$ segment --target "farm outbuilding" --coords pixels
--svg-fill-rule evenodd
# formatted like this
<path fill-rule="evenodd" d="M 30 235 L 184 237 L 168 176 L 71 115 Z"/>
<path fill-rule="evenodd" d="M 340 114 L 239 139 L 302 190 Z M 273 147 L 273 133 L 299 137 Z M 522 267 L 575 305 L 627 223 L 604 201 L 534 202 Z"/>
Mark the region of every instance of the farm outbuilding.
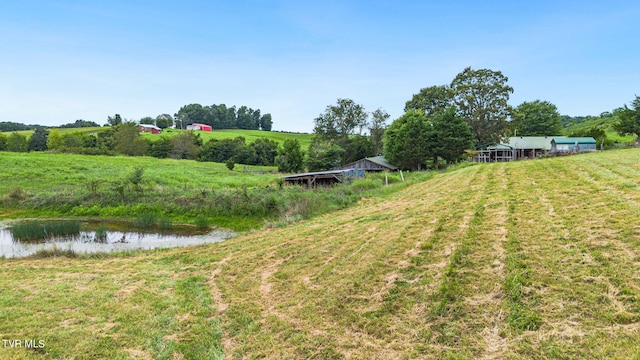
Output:
<path fill-rule="evenodd" d="M 477 149 L 478 153 L 472 157 L 474 162 L 504 162 L 525 159 L 534 159 L 544 155 L 552 151 L 552 139 L 562 139 L 565 137 L 559 136 L 517 136 L 515 137 L 510 137 L 505 144 L 493 143 L 478 147 Z"/>
<path fill-rule="evenodd" d="M 492 162 L 508 162 L 514 160 L 514 149 L 508 145 L 495 143 L 491 143 L 476 148 L 477 153 L 473 156 L 472 161 L 485 163 Z"/>
<path fill-rule="evenodd" d="M 162 132 L 162 129 L 154 125 L 146 124 L 139 124 L 139 131 L 142 132 L 149 132 L 153 134 L 158 134 Z"/>
<path fill-rule="evenodd" d="M 212 126 L 203 124 L 195 123 L 194 123 L 190 125 L 187 125 L 187 130 L 204 131 L 211 132 L 212 130 Z"/>
<path fill-rule="evenodd" d="M 551 142 L 551 153 L 576 153 L 596 151 L 597 149 L 597 144 L 596 140 L 592 137 L 576 137 L 572 138 L 553 138 Z"/>
<path fill-rule="evenodd" d="M 353 169 L 362 169 L 368 172 L 393 171 L 397 171 L 398 167 L 394 166 L 387 160 L 382 156 L 377 156 L 375 157 L 367 157 L 351 163 L 342 166 L 336 169 L 344 170 Z"/>
<path fill-rule="evenodd" d="M 514 149 L 514 160 L 523 159 L 532 159 L 542 155 L 550 151 L 551 149 L 551 142 L 553 138 L 562 138 L 557 136 L 554 137 L 550 136 L 518 136 L 514 137 L 510 137 L 507 144 Z"/>
<path fill-rule="evenodd" d="M 296 185 L 301 185 L 314 188 L 320 185 L 332 185 L 343 182 L 363 178 L 365 177 L 365 171 L 362 169 L 350 169 L 346 170 L 334 170 L 319 172 L 313 172 L 290 175 L 284 177 L 285 184 Z"/>

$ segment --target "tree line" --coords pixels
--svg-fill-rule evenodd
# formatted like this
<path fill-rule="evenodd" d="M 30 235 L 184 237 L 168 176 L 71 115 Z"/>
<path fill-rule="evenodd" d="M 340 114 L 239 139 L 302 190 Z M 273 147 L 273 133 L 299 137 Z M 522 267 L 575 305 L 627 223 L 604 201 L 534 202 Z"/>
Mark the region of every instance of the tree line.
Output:
<path fill-rule="evenodd" d="M 57 127 L 47 127 L 40 125 L 26 125 L 21 123 L 13 122 L 0 122 L 0 132 L 26 131 L 30 130 L 34 130 L 40 128 L 55 128 Z M 72 123 L 69 123 L 58 126 L 57 128 L 72 128 L 93 127 L 99 127 L 100 125 L 94 122 L 79 119 Z"/>
<path fill-rule="evenodd" d="M 201 161 L 228 162 L 250 165 L 274 166 L 281 146 L 275 141 L 264 138 L 258 139 L 252 143 L 247 143 L 244 137 L 238 137 L 234 139 L 214 139 L 204 142 L 197 132 L 185 131 L 171 137 L 161 136 L 154 140 L 143 138 L 135 122 L 125 122 L 108 128 L 94 134 L 80 132 L 62 133 L 54 129 L 37 128 L 28 140 L 25 135 L 15 132 L 8 135 L 0 133 L 0 151 L 24 152 L 39 151 L 93 155 L 107 155 L 152 156 L 158 158 L 189 159 Z"/>
<path fill-rule="evenodd" d="M 261 109 L 255 109 L 245 106 L 238 107 L 234 106 L 228 107 L 224 104 L 205 106 L 195 103 L 187 105 L 181 107 L 174 117 L 175 124 L 177 128 L 185 129 L 187 125 L 194 123 L 199 123 L 212 126 L 213 129 L 236 129 L 258 130 L 271 131 L 273 123 L 272 117 L 270 113 L 261 114 Z"/>

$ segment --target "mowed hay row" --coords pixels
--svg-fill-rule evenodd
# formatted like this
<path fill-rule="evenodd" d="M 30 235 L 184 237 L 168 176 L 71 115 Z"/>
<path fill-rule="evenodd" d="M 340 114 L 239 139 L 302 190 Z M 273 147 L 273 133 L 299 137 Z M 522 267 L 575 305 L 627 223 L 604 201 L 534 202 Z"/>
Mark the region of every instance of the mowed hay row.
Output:
<path fill-rule="evenodd" d="M 363 199 L 354 206 L 280 228 L 257 231 L 216 244 L 89 260 L 31 259 L 0 261 L 0 274 L 5 280 L 0 286 L 1 337 L 34 336 L 34 328 L 49 340 L 47 349 L 34 352 L 0 350 L 0 358 L 88 358 L 92 357 L 187 358 L 291 358 L 402 359 L 421 358 L 518 359 L 541 358 L 632 358 L 640 352 L 640 309 L 636 303 L 640 292 L 640 209 L 639 196 L 640 151 L 633 149 L 550 159 L 471 166 L 437 175 L 394 194 Z"/>
<path fill-rule="evenodd" d="M 217 281 L 224 293 L 233 292 L 238 303 L 229 307 L 231 332 L 238 332 L 235 355 L 239 357 L 257 353 L 266 356 L 270 354 L 274 357 L 307 357 L 317 355 L 328 356 L 336 350 L 371 357 L 387 357 L 412 351 L 411 339 L 416 330 L 412 323 L 424 323 L 420 318 L 429 311 L 422 306 L 437 289 L 438 280 L 453 250 L 443 239 L 435 240 L 434 232 L 463 232 L 460 223 L 471 217 L 464 202 L 469 195 L 461 196 L 484 167 L 472 167 L 459 172 L 456 176 L 439 176 L 428 183 L 432 191 L 427 194 L 421 188 L 428 184 L 420 184 L 389 200 L 364 201 L 356 208 L 323 216 L 313 221 L 248 239 L 258 251 L 258 255 L 241 251 L 230 255 L 232 260 L 226 263 Z M 256 339 L 268 336 L 273 337 L 266 344 Z M 298 346 L 286 341 L 290 337 L 297 339 Z M 242 293 L 228 281 L 238 284 Z M 274 235 L 280 240 L 273 246 Z M 416 297 L 424 300 L 416 303 Z M 246 326 L 238 329 L 241 322 Z"/>
<path fill-rule="evenodd" d="M 251 319 L 243 317 L 245 328 L 240 328 L 234 312 L 226 323 L 232 340 L 228 344 L 234 356 L 372 358 L 453 357 L 469 358 L 590 357 L 625 356 L 636 352 L 636 277 L 636 235 L 619 238 L 615 223 L 637 229 L 637 215 L 625 222 L 622 218 L 633 214 L 614 208 L 619 201 L 594 188 L 589 179 L 570 175 L 582 163 L 606 163 L 611 153 L 507 164 L 482 165 L 444 174 L 410 188 L 388 200 L 369 200 L 348 211 L 332 214 L 263 236 L 261 244 L 272 244 L 274 235 L 281 240 L 263 260 L 242 253 L 235 267 L 222 271 L 233 275 L 228 280 L 245 279 L 242 288 L 253 291 L 252 296 L 236 296 L 238 309 L 251 309 Z M 599 216 L 595 226 L 596 207 L 606 200 L 605 216 Z M 219 282 L 226 292 L 236 292 L 221 276 Z M 619 257 L 609 268 L 596 261 Z M 243 266 L 252 267 L 251 262 L 257 262 L 253 273 L 241 274 Z M 638 157 L 637 151 L 627 151 L 626 155 Z M 626 200 L 626 209 L 636 205 Z M 603 187 L 615 186 L 605 181 Z"/>

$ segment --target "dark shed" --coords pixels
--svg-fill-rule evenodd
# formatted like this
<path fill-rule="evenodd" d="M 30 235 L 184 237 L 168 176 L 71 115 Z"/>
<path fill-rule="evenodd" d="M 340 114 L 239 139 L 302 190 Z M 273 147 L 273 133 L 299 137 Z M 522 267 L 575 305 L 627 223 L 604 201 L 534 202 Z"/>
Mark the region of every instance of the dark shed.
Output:
<path fill-rule="evenodd" d="M 285 184 L 305 185 L 308 187 L 315 187 L 319 185 L 331 185 L 342 182 L 355 179 L 364 178 L 364 170 L 356 169 L 350 169 L 346 170 L 334 170 L 319 172 L 313 172 L 290 175 L 284 177 Z"/>

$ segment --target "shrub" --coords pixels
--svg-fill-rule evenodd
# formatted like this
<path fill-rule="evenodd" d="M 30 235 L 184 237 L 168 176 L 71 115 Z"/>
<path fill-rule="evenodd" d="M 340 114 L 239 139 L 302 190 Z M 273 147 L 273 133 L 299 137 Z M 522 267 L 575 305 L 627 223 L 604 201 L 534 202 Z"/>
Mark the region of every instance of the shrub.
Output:
<path fill-rule="evenodd" d="M 235 162 L 233 158 L 230 158 L 226 160 L 225 164 L 228 169 L 232 171 L 233 170 L 235 166 Z"/>

